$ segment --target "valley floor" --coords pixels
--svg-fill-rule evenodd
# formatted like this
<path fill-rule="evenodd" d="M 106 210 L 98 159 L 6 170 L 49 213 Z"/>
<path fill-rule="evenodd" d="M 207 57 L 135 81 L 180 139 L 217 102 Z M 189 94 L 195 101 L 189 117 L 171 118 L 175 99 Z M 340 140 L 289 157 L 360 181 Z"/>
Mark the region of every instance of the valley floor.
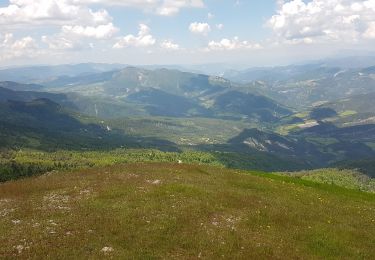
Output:
<path fill-rule="evenodd" d="M 99 259 L 105 257 L 119 259 L 154 259 L 163 258 L 174 259 L 217 258 L 256 259 L 336 258 L 375 259 L 375 195 L 324 184 L 315 183 L 300 179 L 283 176 L 271 175 L 206 166 L 163 163 L 138 163 L 54 173 L 0 184 L 0 258 Z"/>

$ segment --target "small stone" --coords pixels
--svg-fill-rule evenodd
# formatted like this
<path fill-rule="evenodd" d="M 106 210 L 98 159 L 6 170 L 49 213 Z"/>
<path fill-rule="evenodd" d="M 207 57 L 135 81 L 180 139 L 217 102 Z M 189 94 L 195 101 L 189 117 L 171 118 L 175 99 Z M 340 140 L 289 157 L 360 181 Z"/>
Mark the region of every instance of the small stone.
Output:
<path fill-rule="evenodd" d="M 156 180 L 152 182 L 152 184 L 157 185 L 161 183 L 161 180 Z"/>
<path fill-rule="evenodd" d="M 115 250 L 111 247 L 104 247 L 101 249 L 101 253 L 102 251 L 105 255 L 106 254 L 113 252 Z"/>

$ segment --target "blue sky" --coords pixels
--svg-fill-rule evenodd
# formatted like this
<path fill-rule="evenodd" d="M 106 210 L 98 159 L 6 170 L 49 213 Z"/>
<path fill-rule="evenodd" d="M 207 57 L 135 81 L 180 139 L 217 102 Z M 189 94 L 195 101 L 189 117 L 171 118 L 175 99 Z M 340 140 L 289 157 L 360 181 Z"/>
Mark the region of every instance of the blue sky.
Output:
<path fill-rule="evenodd" d="M 85 62 L 114 62 L 132 64 L 179 64 L 220 63 L 243 64 L 247 66 L 258 66 L 282 64 L 320 58 L 338 54 L 342 50 L 374 52 L 375 40 L 375 0 L 285 0 L 143 0 L 0 0 L 0 66 L 7 66 L 25 64 L 72 63 Z"/>

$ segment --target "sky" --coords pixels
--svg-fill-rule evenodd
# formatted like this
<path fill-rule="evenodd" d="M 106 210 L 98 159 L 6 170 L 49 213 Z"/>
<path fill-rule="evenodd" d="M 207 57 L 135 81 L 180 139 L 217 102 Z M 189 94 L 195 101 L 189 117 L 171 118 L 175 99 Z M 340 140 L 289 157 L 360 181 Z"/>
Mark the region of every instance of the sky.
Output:
<path fill-rule="evenodd" d="M 323 58 L 337 55 L 362 53 L 375 53 L 375 0 L 288 0 L 114 0 L 0 0 L 0 67 L 17 65 L 83 63 L 88 62 L 117 63 L 138 65 L 155 64 L 201 64 L 216 63 L 243 64 L 247 66 L 260 66 L 285 64 Z"/>

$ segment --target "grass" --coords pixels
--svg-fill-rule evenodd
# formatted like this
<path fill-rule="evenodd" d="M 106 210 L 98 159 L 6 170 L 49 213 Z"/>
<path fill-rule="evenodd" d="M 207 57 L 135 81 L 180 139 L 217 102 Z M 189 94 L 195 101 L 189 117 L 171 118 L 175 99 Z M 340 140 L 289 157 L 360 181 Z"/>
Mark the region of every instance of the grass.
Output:
<path fill-rule="evenodd" d="M 227 120 L 203 118 L 184 118 L 142 117 L 137 118 L 130 118 L 109 120 L 107 123 L 115 129 L 121 129 L 125 134 L 132 135 L 138 135 L 150 137 L 155 137 L 171 141 L 177 144 L 182 145 L 213 144 L 218 144 L 225 143 L 228 139 L 232 138 L 241 133 L 244 129 L 259 126 L 256 124 L 237 120 Z"/>
<path fill-rule="evenodd" d="M 358 190 L 368 192 L 375 193 L 375 179 L 372 178 L 356 170 L 344 169 L 329 168 L 325 169 L 321 169 L 305 171 L 296 172 L 280 173 L 284 175 L 289 175 L 300 179 L 314 182 L 318 183 L 322 183 L 334 185 L 342 187 L 349 189 Z"/>
<path fill-rule="evenodd" d="M 173 163 L 201 164 L 222 167 L 241 169 L 261 170 L 270 171 L 286 171 L 299 170 L 303 169 L 303 164 L 296 161 L 290 161 L 282 160 L 274 156 L 263 154 L 244 154 L 233 152 L 209 152 L 197 151 L 186 149 L 180 152 L 168 152 L 152 149 L 128 149 L 124 148 L 105 151 L 83 151 L 61 150 L 50 152 L 29 149 L 0 151 L 0 182 L 38 175 L 55 170 L 64 171 L 78 169 L 107 166 L 124 163 L 166 162 Z"/>
<path fill-rule="evenodd" d="M 325 146 L 332 145 L 340 142 L 335 138 L 327 137 L 318 137 L 314 136 L 312 137 L 307 137 L 306 140 L 310 142 L 324 147 Z"/>
<path fill-rule="evenodd" d="M 291 124 L 289 125 L 283 125 L 277 128 L 276 131 L 278 133 L 281 135 L 287 135 L 291 132 L 292 132 L 297 129 L 300 129 L 298 125 L 300 124 Z"/>
<path fill-rule="evenodd" d="M 303 119 L 308 117 L 309 115 L 309 111 L 304 111 L 306 112 L 301 112 L 294 115 L 295 117 L 302 118 Z"/>
<path fill-rule="evenodd" d="M 357 114 L 357 112 L 352 110 L 348 110 L 341 112 L 339 115 L 339 117 L 345 117 L 352 116 Z"/>
<path fill-rule="evenodd" d="M 137 163 L 56 173 L 0 184 L 0 258 L 61 259 L 101 259 L 105 257 L 116 259 L 194 259 L 199 257 L 209 259 L 227 258 L 236 259 L 271 259 L 275 258 L 332 259 L 336 258 L 373 259 L 375 255 L 375 195 L 285 176 L 267 175 L 257 172 L 247 172 L 207 166 L 163 163 Z"/>

